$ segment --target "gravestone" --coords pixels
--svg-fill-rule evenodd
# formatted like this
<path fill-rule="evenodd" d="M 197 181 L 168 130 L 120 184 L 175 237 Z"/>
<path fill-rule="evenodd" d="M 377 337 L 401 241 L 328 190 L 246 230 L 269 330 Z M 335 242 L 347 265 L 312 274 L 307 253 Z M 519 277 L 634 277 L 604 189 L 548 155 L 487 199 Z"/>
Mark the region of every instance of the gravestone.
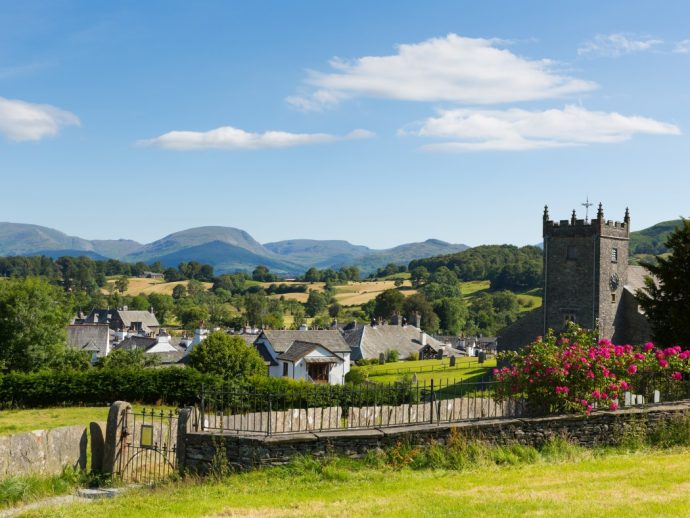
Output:
<path fill-rule="evenodd" d="M 451 367 L 455 367 L 456 365 L 456 357 L 454 356 L 450 356 L 450 362 L 449 366 Z"/>
<path fill-rule="evenodd" d="M 379 363 L 380 365 L 384 365 L 385 363 L 385 355 L 384 353 L 380 353 L 379 356 Z"/>

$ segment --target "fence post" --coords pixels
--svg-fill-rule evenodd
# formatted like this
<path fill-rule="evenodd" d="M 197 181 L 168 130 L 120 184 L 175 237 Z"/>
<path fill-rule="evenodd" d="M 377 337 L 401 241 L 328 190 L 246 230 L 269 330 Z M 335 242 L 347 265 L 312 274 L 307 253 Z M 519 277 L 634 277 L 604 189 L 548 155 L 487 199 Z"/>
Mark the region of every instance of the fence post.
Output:
<path fill-rule="evenodd" d="M 272 401 L 272 394 L 268 394 L 268 416 L 267 431 L 267 435 L 271 436 L 272 432 Z"/>
<path fill-rule="evenodd" d="M 433 425 L 433 419 L 435 403 L 434 381 L 434 378 L 432 377 L 430 384 L 431 399 L 430 408 L 430 421 Z"/>
<path fill-rule="evenodd" d="M 202 383 L 201 386 L 200 418 L 201 420 L 201 430 L 204 431 L 205 429 L 205 390 L 204 383 Z"/>

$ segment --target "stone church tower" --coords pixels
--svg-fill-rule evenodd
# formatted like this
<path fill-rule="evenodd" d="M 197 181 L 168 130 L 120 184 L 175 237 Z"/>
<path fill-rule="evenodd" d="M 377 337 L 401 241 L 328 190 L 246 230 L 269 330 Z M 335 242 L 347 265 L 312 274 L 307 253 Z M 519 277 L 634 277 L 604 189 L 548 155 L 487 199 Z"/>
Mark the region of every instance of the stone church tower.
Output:
<path fill-rule="evenodd" d="M 544 329 L 562 330 L 568 320 L 589 329 L 598 328 L 601 337 L 614 339 L 619 311 L 623 296 L 623 290 L 628 281 L 628 264 L 630 227 L 630 217 L 627 208 L 623 222 L 605 220 L 601 203 L 595 220 L 589 221 L 578 219 L 574 210 L 570 220 L 550 221 L 547 207 L 545 207 L 543 219 L 544 258 Z"/>
<path fill-rule="evenodd" d="M 647 320 L 640 309 L 635 296 L 636 291 L 644 286 L 644 279 L 647 273 L 642 267 L 629 265 L 630 216 L 627 208 L 622 222 L 605 220 L 603 208 L 600 203 L 596 218 L 590 221 L 577 218 L 574 210 L 569 220 L 551 221 L 546 206 L 543 215 L 544 271 L 542 307 L 528 313 L 498 333 L 498 350 L 517 349 L 532 342 L 539 336 L 544 336 L 548 330 L 561 331 L 569 320 L 585 328 L 598 330 L 601 337 L 610 339 L 618 344 L 639 344 L 650 339 L 651 332 Z"/>

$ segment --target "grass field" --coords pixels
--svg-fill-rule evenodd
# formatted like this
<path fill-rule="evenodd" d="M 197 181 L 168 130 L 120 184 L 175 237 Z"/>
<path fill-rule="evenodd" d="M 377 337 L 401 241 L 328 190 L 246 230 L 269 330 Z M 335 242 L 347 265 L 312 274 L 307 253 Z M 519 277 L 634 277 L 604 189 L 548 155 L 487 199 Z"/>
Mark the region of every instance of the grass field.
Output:
<path fill-rule="evenodd" d="M 490 287 L 490 281 L 486 280 L 487 281 L 470 281 L 461 283 L 461 291 L 464 297 L 469 297 L 479 292 L 488 290 Z"/>
<path fill-rule="evenodd" d="M 456 367 L 449 367 L 449 359 L 437 360 L 403 361 L 378 365 L 359 367 L 366 372 L 370 381 L 378 383 L 391 383 L 398 380 L 407 375 L 415 374 L 420 383 L 429 383 L 433 378 L 435 385 L 441 383 L 445 384 L 450 381 L 458 381 L 456 382 L 475 380 L 489 375 L 491 369 L 496 366 L 496 359 L 488 358 L 483 365 L 478 365 L 478 358 L 457 358 Z"/>
<path fill-rule="evenodd" d="M 26 517 L 80 517 L 105 516 L 116 518 L 163 517 L 278 517 L 329 516 L 334 517 L 415 516 L 539 516 L 571 518 L 601 516 L 687 516 L 690 512 L 690 477 L 686 468 L 690 462 L 690 450 L 649 450 L 631 454 L 599 453 L 575 449 L 568 459 L 549 458 L 544 453 L 517 448 L 511 458 L 511 450 L 504 449 L 503 466 L 487 465 L 466 470 L 373 468 L 361 463 L 344 460 L 325 464 L 304 461 L 298 469 L 291 467 L 269 469 L 231 476 L 221 481 L 200 482 L 192 480 L 164 485 L 154 489 L 137 489 L 123 496 L 90 504 L 73 504 L 30 511 L 20 516 Z"/>
<path fill-rule="evenodd" d="M 109 407 L 57 407 L 53 408 L 18 410 L 0 410 L 0 435 L 4 435 L 66 426 L 79 425 L 87 426 L 92 421 L 105 422 L 107 418 Z M 166 412 L 175 408 L 166 406 L 158 407 L 150 407 L 146 410 L 153 408 L 158 412 L 162 409 Z M 142 407 L 134 404 L 135 411 L 140 411 Z"/>
<path fill-rule="evenodd" d="M 396 288 L 394 280 L 381 280 L 377 281 L 349 282 L 348 284 L 335 286 L 335 298 L 337 302 L 343 306 L 359 306 L 373 299 L 385 290 Z M 277 294 L 270 296 L 273 298 L 279 298 L 282 296 L 286 300 L 295 300 L 303 303 L 307 301 L 308 297 L 308 293 L 296 292 L 295 293 Z M 325 284 L 321 283 L 286 282 L 287 285 L 302 285 L 307 284 L 308 290 L 323 291 Z M 406 296 L 416 293 L 416 290 L 408 289 L 412 286 L 409 280 L 405 280 L 403 286 L 409 288 L 401 291 Z M 262 286 L 266 288 L 275 283 L 261 283 Z"/>
<path fill-rule="evenodd" d="M 161 279 L 151 279 L 135 277 L 131 277 L 129 280 L 128 288 L 125 294 L 131 296 L 136 296 L 142 293 L 147 295 L 153 293 L 172 295 L 174 288 L 178 285 L 182 285 L 187 286 L 189 281 L 166 282 Z M 202 283 L 207 290 L 212 287 L 212 283 Z M 108 280 L 108 284 L 114 284 L 116 279 Z M 108 292 L 107 287 L 100 290 L 104 293 Z"/>

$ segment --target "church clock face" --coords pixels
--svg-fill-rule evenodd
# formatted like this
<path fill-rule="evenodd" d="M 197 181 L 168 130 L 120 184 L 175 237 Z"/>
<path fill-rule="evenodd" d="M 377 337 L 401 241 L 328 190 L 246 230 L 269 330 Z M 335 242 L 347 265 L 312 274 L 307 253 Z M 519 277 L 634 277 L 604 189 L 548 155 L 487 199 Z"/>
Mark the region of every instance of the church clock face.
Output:
<path fill-rule="evenodd" d="M 609 284 L 611 291 L 614 291 L 619 287 L 620 281 L 619 277 L 617 273 L 612 273 L 609 280 Z"/>

